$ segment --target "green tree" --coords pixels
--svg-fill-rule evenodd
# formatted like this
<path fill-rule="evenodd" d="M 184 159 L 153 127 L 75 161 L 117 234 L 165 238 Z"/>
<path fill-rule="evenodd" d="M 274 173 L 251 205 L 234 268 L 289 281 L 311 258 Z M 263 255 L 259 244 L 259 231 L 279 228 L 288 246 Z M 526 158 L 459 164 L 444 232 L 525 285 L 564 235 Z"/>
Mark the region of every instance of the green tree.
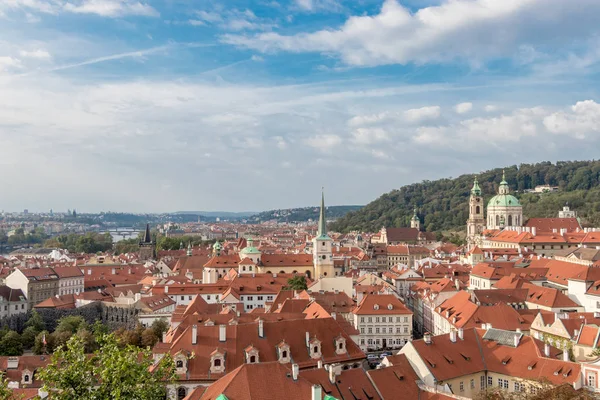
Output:
<path fill-rule="evenodd" d="M 46 383 L 44 387 L 50 394 L 50 398 L 58 400 L 73 400 L 78 399 L 101 400 L 109 399 L 120 400 L 163 400 L 166 396 L 166 385 L 176 379 L 174 362 L 170 356 L 163 357 L 158 363 L 154 364 L 151 350 L 140 349 L 134 346 L 121 346 L 115 335 L 109 334 L 97 338 L 99 349 L 91 355 L 85 354 L 85 345 L 80 337 L 74 336 L 68 341 L 67 345 L 56 351 L 48 365 L 39 372 L 40 379 Z"/>
<path fill-rule="evenodd" d="M 39 332 L 35 329 L 35 327 L 30 326 L 26 328 L 25 329 L 21 336 L 22 343 L 24 348 L 26 349 L 30 349 L 34 347 L 35 343 L 35 339 Z"/>
<path fill-rule="evenodd" d="M 167 332 L 169 328 L 169 323 L 163 318 L 155 320 L 152 324 L 151 327 L 153 330 L 156 337 L 160 340 L 162 340 L 162 337 L 163 333 Z"/>
<path fill-rule="evenodd" d="M 55 330 L 55 333 L 68 332 L 72 334 L 76 333 L 80 328 L 88 326 L 87 325 L 83 317 L 79 316 L 67 316 L 60 319 L 58 324 Z"/>
<path fill-rule="evenodd" d="M 10 331 L 4 336 L 0 342 L 0 354 L 7 356 L 19 356 L 23 354 L 23 344 L 20 335 L 15 331 Z"/>
<path fill-rule="evenodd" d="M 3 373 L 0 373 L 0 400 L 9 400 L 16 399 L 13 392 L 8 386 L 8 379 L 6 378 L 5 377 Z"/>
<path fill-rule="evenodd" d="M 34 344 L 33 349 L 34 354 L 47 354 L 52 352 L 55 346 L 54 336 L 47 331 L 42 331 L 36 336 Z"/>
<path fill-rule="evenodd" d="M 147 328 L 142 332 L 141 339 L 141 346 L 151 348 L 153 348 L 156 343 L 157 343 L 159 339 L 152 328 Z"/>
<path fill-rule="evenodd" d="M 307 288 L 307 282 L 305 276 L 295 276 L 293 277 L 288 279 L 287 286 L 288 289 L 293 290 L 306 290 Z"/>
<path fill-rule="evenodd" d="M 44 322 L 40 314 L 34 309 L 31 313 L 31 314 L 29 318 L 25 324 L 25 327 L 31 327 L 35 329 L 38 333 L 46 329 L 45 323 Z"/>

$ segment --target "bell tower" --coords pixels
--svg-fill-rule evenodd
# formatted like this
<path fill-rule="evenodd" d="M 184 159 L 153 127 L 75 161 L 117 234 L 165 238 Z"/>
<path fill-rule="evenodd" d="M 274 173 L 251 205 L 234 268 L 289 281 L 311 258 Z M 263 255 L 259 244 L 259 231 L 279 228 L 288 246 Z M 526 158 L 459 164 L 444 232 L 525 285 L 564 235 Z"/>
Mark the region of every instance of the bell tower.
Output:
<path fill-rule="evenodd" d="M 322 192 L 321 206 L 317 236 L 313 240 L 313 251 L 314 277 L 316 279 L 323 277 L 335 277 L 335 272 L 332 251 L 332 239 L 327 234 L 327 230 L 325 214 L 324 193 Z"/>
<path fill-rule="evenodd" d="M 467 241 L 471 249 L 473 247 L 481 243 L 481 236 L 485 227 L 484 204 L 481 190 L 479 186 L 477 178 L 475 178 L 473 186 L 471 190 L 469 201 L 469 218 L 467 222 Z"/>
<path fill-rule="evenodd" d="M 415 206 L 414 211 L 411 221 L 411 228 L 416 228 L 414 229 L 420 230 L 420 220 L 417 214 L 417 209 Z"/>

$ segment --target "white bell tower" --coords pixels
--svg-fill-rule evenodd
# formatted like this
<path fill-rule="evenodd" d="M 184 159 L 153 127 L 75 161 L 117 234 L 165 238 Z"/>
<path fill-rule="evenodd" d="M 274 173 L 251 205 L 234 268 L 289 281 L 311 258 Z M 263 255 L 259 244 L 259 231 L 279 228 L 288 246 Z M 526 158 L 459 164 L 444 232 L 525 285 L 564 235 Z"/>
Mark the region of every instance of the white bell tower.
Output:
<path fill-rule="evenodd" d="M 313 261 L 315 274 L 314 279 L 317 279 L 321 277 L 335 277 L 335 272 L 332 251 L 332 239 L 327 235 L 327 231 L 325 215 L 324 194 L 322 191 L 322 196 L 320 214 L 317 236 L 313 240 Z"/>

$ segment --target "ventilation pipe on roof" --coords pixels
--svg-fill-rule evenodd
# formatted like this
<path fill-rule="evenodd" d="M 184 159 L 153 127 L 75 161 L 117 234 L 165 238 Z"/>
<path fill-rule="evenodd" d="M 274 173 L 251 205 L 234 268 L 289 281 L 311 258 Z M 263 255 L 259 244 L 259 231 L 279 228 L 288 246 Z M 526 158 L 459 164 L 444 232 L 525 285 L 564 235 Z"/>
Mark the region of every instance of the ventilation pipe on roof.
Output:
<path fill-rule="evenodd" d="M 458 328 L 458 335 L 459 339 L 463 340 L 464 338 L 464 331 L 462 327 L 460 328 Z"/>
<path fill-rule="evenodd" d="M 223 325 L 219 325 L 219 341 L 221 342 L 225 342 L 226 340 L 226 325 L 222 324 Z"/>
<path fill-rule="evenodd" d="M 491 323 L 487 323 L 486 328 L 487 330 L 492 329 L 492 324 Z"/>
<path fill-rule="evenodd" d="M 521 335 L 520 335 L 518 331 L 513 337 L 513 343 L 515 348 L 517 348 L 520 342 Z"/>
<path fill-rule="evenodd" d="M 333 366 L 334 365 L 330 365 L 329 371 L 329 380 L 331 384 L 335 384 L 336 380 L 336 375 L 337 375 Z"/>
<path fill-rule="evenodd" d="M 567 346 L 565 345 L 564 349 L 563 350 L 563 361 L 568 362 L 570 361 L 569 356 L 569 351 Z"/>
<path fill-rule="evenodd" d="M 550 346 L 547 342 L 544 346 L 544 354 L 546 357 L 550 357 Z"/>
<path fill-rule="evenodd" d="M 308 347 L 309 346 L 310 338 L 310 333 L 307 331 L 305 335 L 306 346 Z"/>
<path fill-rule="evenodd" d="M 323 367 L 323 363 L 322 360 L 318 360 L 317 368 L 320 369 L 324 368 Z"/>
<path fill-rule="evenodd" d="M 331 315 L 331 317 L 335 320 L 337 319 L 337 315 L 336 312 L 332 312 Z"/>
<path fill-rule="evenodd" d="M 431 334 L 427 332 L 426 334 L 425 332 L 423 339 L 424 339 L 424 343 L 428 345 L 432 343 L 432 341 Z"/>
<path fill-rule="evenodd" d="M 534 237 L 536 236 L 537 231 L 536 227 L 531 227 L 531 232 Z"/>
<path fill-rule="evenodd" d="M 293 365 L 292 363 L 292 379 L 297 381 L 299 373 L 299 368 L 298 364 L 294 363 Z"/>
<path fill-rule="evenodd" d="M 258 334 L 260 338 L 263 338 L 264 336 L 264 321 L 261 319 L 259 319 L 258 324 Z"/>
<path fill-rule="evenodd" d="M 192 325 L 192 345 L 196 345 L 197 343 L 197 325 Z"/>
<path fill-rule="evenodd" d="M 167 333 L 165 332 L 163 332 L 162 337 L 162 343 L 166 343 L 167 339 Z"/>
<path fill-rule="evenodd" d="M 316 384 L 312 386 L 311 395 L 311 399 L 314 400 L 321 400 L 322 398 L 322 386 L 317 384 Z"/>
<path fill-rule="evenodd" d="M 451 329 L 449 337 L 451 342 L 454 343 L 456 342 L 457 338 L 457 331 L 455 329 Z"/>

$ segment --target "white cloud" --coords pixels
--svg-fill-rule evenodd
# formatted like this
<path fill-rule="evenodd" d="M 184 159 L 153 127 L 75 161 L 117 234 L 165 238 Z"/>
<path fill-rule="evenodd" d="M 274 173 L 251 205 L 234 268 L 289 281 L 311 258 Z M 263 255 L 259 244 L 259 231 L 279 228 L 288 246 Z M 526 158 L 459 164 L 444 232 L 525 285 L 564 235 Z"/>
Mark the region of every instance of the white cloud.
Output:
<path fill-rule="evenodd" d="M 276 136 L 273 138 L 276 143 L 276 145 L 280 150 L 284 150 L 288 148 L 288 144 L 286 140 L 281 136 Z"/>
<path fill-rule="evenodd" d="M 439 118 L 442 109 L 438 106 L 430 106 L 428 107 L 424 107 L 413 109 L 408 110 L 404 112 L 404 116 L 407 121 L 412 122 L 418 122 L 426 120 L 431 120 Z"/>
<path fill-rule="evenodd" d="M 493 105 L 486 105 L 484 108 L 485 111 L 488 112 L 493 112 L 497 110 L 497 106 Z"/>
<path fill-rule="evenodd" d="M 559 111 L 545 117 L 543 121 L 544 125 L 548 131 L 558 134 L 569 134 L 581 139 L 585 138 L 587 134 L 594 133 L 600 133 L 600 105 L 592 100 L 578 101 L 574 106 L 572 106 L 570 111 Z"/>
<path fill-rule="evenodd" d="M 360 115 L 352 117 L 348 122 L 348 125 L 352 127 L 355 126 L 361 126 L 366 125 L 373 124 L 384 121 L 390 117 L 390 112 L 384 112 L 376 114 L 368 115 Z"/>
<path fill-rule="evenodd" d="M 321 151 L 329 151 L 333 148 L 338 146 L 343 142 L 340 136 L 333 134 L 324 134 L 322 135 L 316 135 L 309 138 L 305 141 L 307 145 Z"/>
<path fill-rule="evenodd" d="M 472 110 L 473 106 L 473 104 L 469 102 L 464 102 L 456 105 L 455 105 L 454 109 L 456 113 L 461 114 L 467 113 L 468 112 Z"/>
<path fill-rule="evenodd" d="M 26 58 L 31 58 L 36 59 L 47 60 L 52 58 L 49 52 L 45 50 L 39 49 L 35 49 L 37 50 L 30 50 L 32 51 L 25 50 L 21 50 L 19 53 L 20 56 Z"/>
<path fill-rule="evenodd" d="M 105 17 L 119 17 L 131 15 L 156 17 L 160 15 L 154 8 L 147 4 L 134 0 L 73 0 L 69 1 L 49 0 L 0 0 L 0 12 L 3 9 L 9 10 L 20 9 L 27 10 L 34 12 L 57 15 L 63 12 L 68 12 L 82 14 L 93 14 Z M 38 18 L 29 13 L 26 15 L 29 22 L 37 22 Z"/>
<path fill-rule="evenodd" d="M 353 137 L 352 140 L 354 143 L 361 144 L 368 144 L 390 140 L 390 136 L 386 130 L 382 128 L 358 128 L 352 132 Z"/>
<path fill-rule="evenodd" d="M 524 45 L 533 47 L 552 43 L 556 50 L 572 44 L 574 39 L 584 39 L 598 32 L 597 21 L 593 16 L 600 14 L 600 3 L 596 0 L 579 0 L 566 3 L 562 0 L 444 0 L 441 4 L 425 7 L 413 13 L 396 0 L 386 0 L 377 15 L 351 16 L 339 29 L 325 29 L 311 33 L 303 32 L 292 35 L 265 33 L 252 36 L 242 35 L 226 35 L 221 38 L 224 42 L 261 51 L 318 52 L 338 55 L 346 64 L 364 66 L 395 64 L 464 61 L 477 65 L 487 60 L 515 56 Z"/>
<path fill-rule="evenodd" d="M 20 60 L 9 56 L 0 56 L 0 72 L 23 68 L 22 67 L 22 64 Z"/>
<path fill-rule="evenodd" d="M 118 17 L 130 15 L 156 17 L 160 15 L 157 10 L 150 6 L 150 5 L 133 0 L 82 0 L 75 2 L 69 2 L 64 5 L 64 10 L 75 13 L 88 14 L 94 14 L 106 17 Z"/>
<path fill-rule="evenodd" d="M 187 21 L 192 25 L 196 26 L 209 24 L 218 26 L 219 28 L 230 31 L 261 31 L 270 30 L 277 26 L 276 24 L 267 19 L 257 17 L 254 12 L 248 9 L 242 10 L 225 8 L 227 9 L 217 9 L 213 11 L 199 10 L 195 12 L 197 19 Z"/>
<path fill-rule="evenodd" d="M 475 118 L 461 121 L 458 127 L 460 135 L 468 140 L 483 141 L 487 140 L 498 143 L 503 142 L 518 141 L 527 136 L 536 136 L 541 129 L 541 120 L 547 113 L 546 109 L 538 107 L 514 110 L 513 114 L 490 118 Z"/>
<path fill-rule="evenodd" d="M 311 0 L 297 0 L 295 1 L 298 6 L 299 7 L 305 10 L 312 10 L 313 8 L 313 1 Z"/>

